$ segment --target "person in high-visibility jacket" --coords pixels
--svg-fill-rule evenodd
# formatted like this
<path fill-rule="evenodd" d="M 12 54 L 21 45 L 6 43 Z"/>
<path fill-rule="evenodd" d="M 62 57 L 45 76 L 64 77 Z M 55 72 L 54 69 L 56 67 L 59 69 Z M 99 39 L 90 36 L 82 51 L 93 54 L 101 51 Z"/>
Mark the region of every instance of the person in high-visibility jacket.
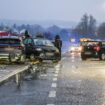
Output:
<path fill-rule="evenodd" d="M 32 39 L 28 33 L 27 29 L 25 32 L 25 40 L 24 38 L 23 42 L 25 46 L 25 50 L 26 58 L 30 58 L 31 53 L 32 55 L 33 49 L 33 45 L 34 43 Z"/>

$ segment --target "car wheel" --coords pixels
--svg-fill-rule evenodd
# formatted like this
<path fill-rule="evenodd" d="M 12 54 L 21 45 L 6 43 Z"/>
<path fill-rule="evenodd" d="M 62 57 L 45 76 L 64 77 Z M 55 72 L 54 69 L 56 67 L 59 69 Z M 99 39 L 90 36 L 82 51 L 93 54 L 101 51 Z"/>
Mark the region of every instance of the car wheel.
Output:
<path fill-rule="evenodd" d="M 31 53 L 30 58 L 31 61 L 35 60 L 35 58 L 34 54 L 32 54 Z"/>
<path fill-rule="evenodd" d="M 9 63 L 11 63 L 15 62 L 15 54 L 10 54 L 9 57 Z"/>
<path fill-rule="evenodd" d="M 40 58 L 35 59 L 40 62 L 40 63 L 44 61 L 42 60 L 44 59 Z"/>
<path fill-rule="evenodd" d="M 100 57 L 100 60 L 105 60 L 105 53 L 102 53 Z"/>
<path fill-rule="evenodd" d="M 82 61 L 83 60 L 86 60 L 86 57 L 85 56 L 81 56 Z"/>
<path fill-rule="evenodd" d="M 25 63 L 25 55 L 23 53 L 20 57 L 20 61 L 21 63 Z"/>

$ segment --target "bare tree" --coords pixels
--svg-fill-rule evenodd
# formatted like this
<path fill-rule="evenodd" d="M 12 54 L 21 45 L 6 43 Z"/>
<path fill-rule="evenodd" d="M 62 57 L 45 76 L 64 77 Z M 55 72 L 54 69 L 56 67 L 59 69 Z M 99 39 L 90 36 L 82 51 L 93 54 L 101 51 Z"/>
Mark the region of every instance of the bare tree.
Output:
<path fill-rule="evenodd" d="M 92 34 L 90 35 L 95 34 L 96 30 L 96 21 L 92 15 L 90 15 L 89 23 L 88 30 L 89 34 Z"/>
<path fill-rule="evenodd" d="M 96 21 L 92 15 L 88 16 L 87 14 L 84 14 L 80 22 L 79 23 L 73 31 L 74 33 L 78 33 L 80 35 L 88 35 L 95 34 L 96 28 Z"/>
<path fill-rule="evenodd" d="M 105 38 L 105 22 L 103 23 L 99 26 L 97 32 L 99 37 L 100 36 L 101 38 Z"/>

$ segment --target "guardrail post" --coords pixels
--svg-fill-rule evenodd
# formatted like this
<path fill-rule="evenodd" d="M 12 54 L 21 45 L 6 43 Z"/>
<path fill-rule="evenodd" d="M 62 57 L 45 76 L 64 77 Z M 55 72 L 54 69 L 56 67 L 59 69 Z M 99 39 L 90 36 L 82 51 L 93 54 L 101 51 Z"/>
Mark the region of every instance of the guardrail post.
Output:
<path fill-rule="evenodd" d="M 38 74 L 37 69 L 37 65 L 33 65 L 33 79 L 36 79 Z"/>
<path fill-rule="evenodd" d="M 19 73 L 15 75 L 16 79 L 16 83 L 18 88 L 20 88 L 20 73 Z"/>

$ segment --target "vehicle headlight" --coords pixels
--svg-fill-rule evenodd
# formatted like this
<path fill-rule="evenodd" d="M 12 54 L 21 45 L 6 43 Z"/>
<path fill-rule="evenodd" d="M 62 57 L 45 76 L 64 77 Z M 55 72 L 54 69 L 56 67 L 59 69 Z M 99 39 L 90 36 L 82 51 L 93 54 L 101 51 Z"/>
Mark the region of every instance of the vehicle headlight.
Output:
<path fill-rule="evenodd" d="M 76 49 L 73 47 L 71 47 L 71 50 L 74 51 Z"/>
<path fill-rule="evenodd" d="M 42 51 L 42 49 L 40 48 L 36 48 L 37 51 Z"/>
<path fill-rule="evenodd" d="M 79 47 L 78 50 L 81 51 L 82 51 L 82 47 Z"/>

